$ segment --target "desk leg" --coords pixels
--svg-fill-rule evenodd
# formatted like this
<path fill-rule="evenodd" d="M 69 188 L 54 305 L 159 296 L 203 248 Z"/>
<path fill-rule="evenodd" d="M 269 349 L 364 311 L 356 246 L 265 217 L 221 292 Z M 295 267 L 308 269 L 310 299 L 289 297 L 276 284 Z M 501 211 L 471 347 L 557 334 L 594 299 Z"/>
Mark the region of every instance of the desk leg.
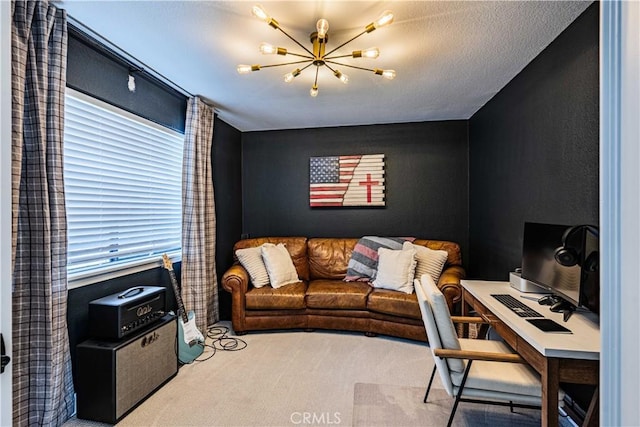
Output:
<path fill-rule="evenodd" d="M 469 338 L 469 323 L 462 323 L 458 325 L 458 333 L 459 337 L 464 338 Z M 462 295 L 461 308 L 461 315 L 465 317 L 470 315 L 469 312 L 471 307 L 465 302 L 464 291 Z"/>
<path fill-rule="evenodd" d="M 470 309 L 472 308 L 465 300 L 464 293 L 463 293 L 461 305 L 461 315 L 464 316 L 469 316 Z"/>
<path fill-rule="evenodd" d="M 557 427 L 559 414 L 558 407 L 559 377 L 559 360 L 555 358 L 545 358 L 544 372 L 541 373 L 542 391 L 542 412 L 541 417 L 542 427 Z"/>
<path fill-rule="evenodd" d="M 599 387 L 596 387 L 589 406 L 583 425 L 586 427 L 594 427 L 599 425 Z"/>

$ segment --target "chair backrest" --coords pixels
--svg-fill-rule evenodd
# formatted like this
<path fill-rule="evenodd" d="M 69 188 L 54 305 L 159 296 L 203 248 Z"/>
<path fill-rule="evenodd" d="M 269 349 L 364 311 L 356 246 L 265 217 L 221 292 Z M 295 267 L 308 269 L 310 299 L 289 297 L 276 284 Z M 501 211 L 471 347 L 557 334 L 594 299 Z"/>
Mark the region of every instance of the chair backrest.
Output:
<path fill-rule="evenodd" d="M 420 280 L 415 279 L 414 284 L 415 290 L 427 335 L 429 344 L 435 364 L 441 379 L 443 386 L 449 395 L 453 396 L 453 386 L 451 381 L 449 367 L 446 360 L 437 357 L 434 353 L 435 349 L 443 348 L 441 342 L 433 313 L 428 299 L 426 293 Z"/>
<path fill-rule="evenodd" d="M 440 339 L 442 345 L 444 349 L 460 350 L 461 349 L 456 330 L 453 324 L 445 297 L 433 280 L 431 276 L 427 274 L 423 274 L 421 278 L 421 283 L 427 299 L 429 301 Z M 451 371 L 458 372 L 464 372 L 465 368 L 465 362 L 461 359 L 448 359 L 448 364 Z"/>

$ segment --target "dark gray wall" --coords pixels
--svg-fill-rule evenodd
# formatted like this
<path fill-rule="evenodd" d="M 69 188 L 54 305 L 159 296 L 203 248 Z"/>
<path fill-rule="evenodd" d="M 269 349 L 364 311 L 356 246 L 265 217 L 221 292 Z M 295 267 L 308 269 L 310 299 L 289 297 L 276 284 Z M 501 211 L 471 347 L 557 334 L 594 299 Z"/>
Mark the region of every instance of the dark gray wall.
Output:
<path fill-rule="evenodd" d="M 130 68 L 122 59 L 72 27 L 70 27 L 68 42 L 67 75 L 67 86 L 142 117 L 183 133 L 185 124 L 187 97 L 144 72 L 132 72 L 136 85 L 136 92 L 130 92 L 127 85 Z"/>
<path fill-rule="evenodd" d="M 470 249 L 468 276 L 485 279 L 508 280 L 508 272 L 521 265 L 523 225 L 525 221 L 567 224 L 598 224 L 599 174 L 599 139 L 598 4 L 593 4 L 518 75 L 470 119 Z"/>
<path fill-rule="evenodd" d="M 272 235 L 283 236 L 359 237 L 366 234 L 406 236 L 457 241 L 462 245 L 464 258 L 468 236 L 468 148 L 467 121 L 448 121 L 399 124 L 256 132 L 243 133 L 243 232 L 253 237 Z M 385 153 L 386 191 L 386 208 L 309 208 L 309 157 L 317 156 Z"/>
<path fill-rule="evenodd" d="M 233 246 L 240 238 L 242 231 L 242 184 L 241 169 L 242 165 L 241 140 L 241 132 L 216 117 L 214 125 L 214 139 L 212 149 L 212 160 L 214 191 L 214 196 L 216 207 L 216 265 L 219 287 L 220 319 L 231 319 L 231 302 L 230 295 L 220 287 L 220 280 L 225 271 L 230 267 L 233 261 Z"/>

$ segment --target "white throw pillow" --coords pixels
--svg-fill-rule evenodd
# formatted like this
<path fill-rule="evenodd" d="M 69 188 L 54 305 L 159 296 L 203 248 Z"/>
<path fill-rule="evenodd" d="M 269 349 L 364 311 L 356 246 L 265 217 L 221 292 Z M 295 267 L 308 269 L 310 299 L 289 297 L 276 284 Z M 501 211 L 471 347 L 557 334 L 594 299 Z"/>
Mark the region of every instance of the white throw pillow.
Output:
<path fill-rule="evenodd" d="M 415 257 L 417 262 L 415 272 L 415 278 L 421 278 L 423 274 L 429 274 L 435 283 L 438 283 L 442 270 L 448 258 L 448 252 L 445 250 L 435 250 L 419 245 L 412 244 L 411 242 L 405 242 L 403 245 L 403 250 L 413 249 L 417 252 Z"/>
<path fill-rule="evenodd" d="M 374 287 L 395 290 L 410 294 L 414 292 L 414 286 L 413 281 L 416 264 L 415 255 L 416 251 L 412 249 L 404 250 L 393 250 L 385 248 L 378 248 L 378 263 L 376 279 L 372 283 Z"/>
<path fill-rule="evenodd" d="M 251 282 L 255 288 L 259 288 L 269 284 L 269 277 L 261 253 L 261 246 L 242 249 L 238 249 L 235 253 L 240 263 L 247 271 L 251 279 Z"/>
<path fill-rule="evenodd" d="M 262 257 L 270 280 L 272 288 L 278 288 L 291 283 L 295 283 L 300 281 L 298 277 L 297 272 L 290 255 L 285 246 L 281 243 L 277 245 L 269 243 L 264 243 L 261 248 Z"/>

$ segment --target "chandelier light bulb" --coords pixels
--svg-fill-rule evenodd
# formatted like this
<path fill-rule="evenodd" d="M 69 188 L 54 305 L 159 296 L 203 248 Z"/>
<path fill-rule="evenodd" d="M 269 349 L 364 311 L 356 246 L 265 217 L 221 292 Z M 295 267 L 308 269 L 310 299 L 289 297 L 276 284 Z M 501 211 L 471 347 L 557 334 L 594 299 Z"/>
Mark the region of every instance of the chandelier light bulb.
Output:
<path fill-rule="evenodd" d="M 389 80 L 393 80 L 396 76 L 396 71 L 394 70 L 387 70 L 377 69 L 377 68 L 373 70 L 376 75 L 380 75 L 385 78 Z"/>
<path fill-rule="evenodd" d="M 373 24 L 376 29 L 379 28 L 389 25 L 393 22 L 394 18 L 394 17 L 393 13 L 389 10 L 385 10 L 380 16 Z"/>
<path fill-rule="evenodd" d="M 344 74 L 338 70 L 335 70 L 334 74 L 342 83 L 347 84 L 349 80 L 349 79 L 348 75 Z"/>
<path fill-rule="evenodd" d="M 274 54 L 277 52 L 277 48 L 269 43 L 264 42 L 260 44 L 259 49 L 262 54 Z"/>
<path fill-rule="evenodd" d="M 300 69 L 296 69 L 291 72 L 286 74 L 285 73 L 284 80 L 287 84 L 288 83 L 292 82 L 294 78 L 298 76 L 301 72 L 301 70 Z"/>
<path fill-rule="evenodd" d="M 373 59 L 377 58 L 379 56 L 380 52 L 378 48 L 377 47 L 373 47 L 361 51 L 362 57 Z"/>
<path fill-rule="evenodd" d="M 260 44 L 259 49 L 261 53 L 266 55 L 270 54 L 287 55 L 288 51 L 284 48 L 274 46 L 268 43 L 264 42 Z"/>
<path fill-rule="evenodd" d="M 247 74 L 251 72 L 251 65 L 241 64 L 237 66 L 237 72 L 240 74 Z"/>
<path fill-rule="evenodd" d="M 382 74 L 383 77 L 389 80 L 393 80 L 396 76 L 396 71 L 394 70 L 384 70 Z"/>
<path fill-rule="evenodd" d="M 253 71 L 257 71 L 261 69 L 259 65 L 251 65 L 241 64 L 237 66 L 237 72 L 240 74 L 247 74 Z"/>
<path fill-rule="evenodd" d="M 329 22 L 325 19 L 321 19 L 317 21 L 316 27 L 318 34 L 318 38 L 323 39 L 324 39 L 328 31 L 329 27 Z"/>
<path fill-rule="evenodd" d="M 314 85 L 310 90 L 310 96 L 316 98 L 318 94 L 318 89 L 317 85 Z"/>
<path fill-rule="evenodd" d="M 261 5 L 257 4 L 252 7 L 252 14 L 257 18 L 265 22 L 269 22 L 270 18 L 270 17 L 265 10 Z"/>

